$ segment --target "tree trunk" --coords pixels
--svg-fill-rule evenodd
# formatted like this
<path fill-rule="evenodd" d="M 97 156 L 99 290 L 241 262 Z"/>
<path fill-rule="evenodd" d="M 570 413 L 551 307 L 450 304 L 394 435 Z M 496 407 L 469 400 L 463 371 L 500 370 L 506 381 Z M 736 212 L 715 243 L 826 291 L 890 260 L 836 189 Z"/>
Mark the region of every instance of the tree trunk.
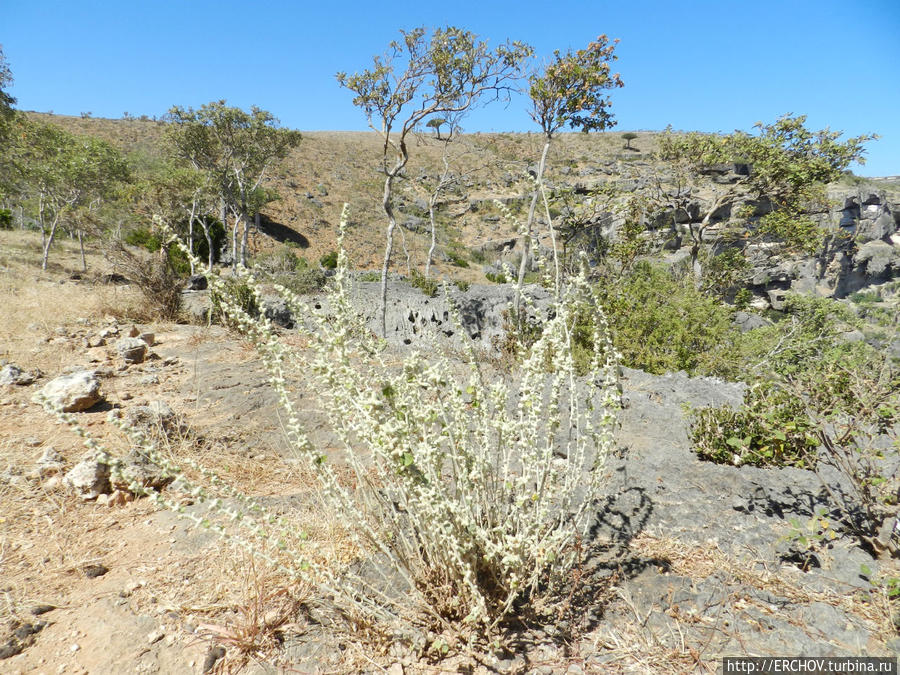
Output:
<path fill-rule="evenodd" d="M 80 247 L 80 251 L 82 266 L 82 271 L 85 272 L 87 271 L 85 252 L 83 237 L 83 232 L 80 228 L 78 231 L 78 238 Z"/>
<path fill-rule="evenodd" d="M 50 228 L 49 236 L 44 236 L 44 230 L 42 226 L 43 249 L 42 256 L 42 264 L 41 266 L 42 270 L 46 271 L 48 262 L 49 251 L 55 237 L 59 219 L 58 215 L 55 216 Z"/>
<path fill-rule="evenodd" d="M 388 273 L 391 259 L 393 244 L 393 234 L 396 226 L 396 222 L 390 201 L 394 175 L 389 173 L 385 180 L 382 205 L 389 222 L 386 234 L 386 245 L 381 277 L 381 299 L 380 314 L 381 336 L 386 339 L 386 306 Z"/>
<path fill-rule="evenodd" d="M 531 236 L 535 215 L 537 203 L 541 192 L 543 176 L 546 164 L 546 160 L 551 141 L 549 135 L 545 140 L 538 169 L 535 188 L 529 208 L 525 229 L 522 238 L 522 257 L 519 268 L 517 282 L 515 306 L 515 313 L 519 315 L 521 300 L 521 292 L 531 252 Z"/>
<path fill-rule="evenodd" d="M 187 247 L 191 254 L 188 257 L 190 268 L 190 274 L 194 275 L 195 271 L 194 258 L 193 260 L 194 246 L 194 215 L 193 208 L 189 219 L 188 236 L 188 242 Z"/>

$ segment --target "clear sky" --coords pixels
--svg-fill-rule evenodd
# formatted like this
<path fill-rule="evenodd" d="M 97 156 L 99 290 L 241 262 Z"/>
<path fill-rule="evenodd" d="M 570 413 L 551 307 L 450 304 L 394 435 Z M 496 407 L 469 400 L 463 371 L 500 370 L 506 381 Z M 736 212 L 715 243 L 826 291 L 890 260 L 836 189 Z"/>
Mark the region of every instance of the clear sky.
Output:
<path fill-rule="evenodd" d="M 351 104 L 352 96 L 336 84 L 335 72 L 362 70 L 404 27 L 456 25 L 473 31 L 496 44 L 508 38 L 529 41 L 545 59 L 554 49 L 581 48 L 601 33 L 620 39 L 617 65 L 626 86 L 612 93 L 619 130 L 659 130 L 670 124 L 676 129 L 731 132 L 786 113 L 809 114 L 809 127 L 842 130 L 850 135 L 877 133 L 883 138 L 869 145 L 868 163 L 856 173 L 875 176 L 900 174 L 900 0 L 618 0 L 553 0 L 345 1 L 229 0 L 0 0 L 0 41 L 16 81 L 11 89 L 20 109 L 111 117 L 164 114 L 171 105 L 196 106 L 222 98 L 242 108 L 257 105 L 275 114 L 284 125 L 303 130 L 353 130 L 366 128 L 365 116 Z M 462 124 L 467 131 L 522 131 L 534 128 L 520 99 L 506 107 L 494 106 L 474 113 Z"/>

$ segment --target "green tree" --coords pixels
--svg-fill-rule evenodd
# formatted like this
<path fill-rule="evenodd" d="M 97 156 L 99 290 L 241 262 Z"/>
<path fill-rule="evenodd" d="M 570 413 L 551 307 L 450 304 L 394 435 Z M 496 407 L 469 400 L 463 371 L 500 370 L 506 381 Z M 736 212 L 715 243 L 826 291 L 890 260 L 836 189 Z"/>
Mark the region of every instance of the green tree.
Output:
<path fill-rule="evenodd" d="M 297 131 L 280 128 L 278 120 L 270 113 L 254 106 L 247 112 L 239 108 L 226 106 L 224 99 L 206 104 L 197 110 L 173 106 L 166 117 L 171 124 L 168 134 L 175 155 L 206 174 L 219 193 L 223 226 L 227 224 L 227 216 L 230 211 L 234 220 L 232 231 L 232 263 L 246 266 L 250 216 L 259 212 L 260 196 L 267 193 L 261 191 L 267 172 L 275 162 L 286 157 L 289 151 L 301 142 L 301 134 Z"/>
<path fill-rule="evenodd" d="M 0 145 L 7 147 L 11 137 L 16 113 L 13 107 L 16 101 L 6 90 L 13 81 L 12 74 L 2 50 L 2 45 L 0 45 Z M 11 169 L 10 154 L 7 150 L 0 154 L 0 197 L 3 197 L 12 190 L 13 177 Z"/>
<path fill-rule="evenodd" d="M 492 50 L 473 33 L 454 27 L 433 30 L 430 36 L 424 27 L 402 32 L 402 40 L 391 42 L 385 55 L 373 57 L 373 67 L 351 75 L 341 71 L 336 76 L 340 85 L 355 93 L 353 103 L 364 111 L 371 126 L 383 139 L 381 169 L 384 179 L 382 207 L 388 221 L 384 261 L 382 266 L 380 315 L 382 335 L 386 332 L 385 319 L 388 273 L 391 261 L 396 220 L 393 204 L 394 184 L 401 176 L 409 160 L 408 137 L 426 119 L 449 115 L 470 109 L 486 96 L 496 98 L 508 94 L 519 76 L 522 63 L 532 54 L 532 48 L 520 42 L 507 42 Z"/>
<path fill-rule="evenodd" d="M 825 185 L 834 180 L 854 161 L 863 162 L 864 144 L 876 136 L 864 135 L 840 141 L 841 133 L 826 129 L 814 132 L 805 128 L 806 116 L 785 115 L 770 125 L 756 124 L 757 134 L 738 131 L 728 136 L 698 133 L 677 134 L 668 129 L 659 140 L 659 158 L 665 161 L 670 175 L 658 183 L 660 200 L 670 207 L 676 220 L 680 210 L 686 214 L 691 245 L 691 262 L 698 282 L 701 275 L 699 256 L 705 234 L 719 214 L 729 213 L 748 224 L 753 203 L 770 205 L 770 212 L 758 221 L 754 231 L 745 230 L 745 234 L 768 235 L 778 239 L 790 248 L 815 251 L 821 243 L 821 232 L 804 213 L 825 202 Z M 712 181 L 709 174 L 724 166 L 728 167 L 736 164 L 744 165 L 744 170 L 729 177 L 727 181 Z M 698 203 L 697 196 L 701 191 L 711 195 L 702 202 L 698 221 L 690 211 Z"/>
<path fill-rule="evenodd" d="M 633 132 L 627 132 L 622 135 L 623 140 L 625 140 L 625 149 L 634 150 L 634 149 L 631 145 L 631 141 L 638 138 L 638 134 Z"/>
<path fill-rule="evenodd" d="M 84 265 L 83 244 L 83 228 L 77 225 L 79 212 L 95 209 L 103 200 L 113 196 L 118 185 L 129 178 L 127 165 L 120 153 L 108 143 L 94 138 L 73 135 L 54 125 L 35 122 L 27 122 L 22 125 L 22 137 L 17 146 L 17 164 L 26 188 L 37 202 L 37 214 L 42 233 L 42 269 L 46 269 L 50 250 L 60 223 L 74 225 L 82 245 L 82 261 Z"/>
<path fill-rule="evenodd" d="M 543 192 L 543 180 L 548 152 L 554 135 L 561 129 L 567 127 L 585 132 L 607 129 L 615 124 L 609 109 L 611 102 L 606 92 L 624 85 L 618 73 L 611 74 L 610 64 L 617 59 L 614 52 L 618 39 L 610 42 L 606 35 L 601 35 L 585 49 L 563 53 L 555 51 L 552 59 L 542 72 L 533 74 L 530 78 L 529 94 L 532 105 L 530 116 L 541 128 L 544 138 L 544 142 L 522 240 L 522 256 L 518 276 L 518 287 L 522 286 L 531 256 L 531 242 L 537 204 Z M 516 311 L 521 297 L 517 291 Z M 549 213 L 549 206 L 545 200 L 545 210 Z"/>

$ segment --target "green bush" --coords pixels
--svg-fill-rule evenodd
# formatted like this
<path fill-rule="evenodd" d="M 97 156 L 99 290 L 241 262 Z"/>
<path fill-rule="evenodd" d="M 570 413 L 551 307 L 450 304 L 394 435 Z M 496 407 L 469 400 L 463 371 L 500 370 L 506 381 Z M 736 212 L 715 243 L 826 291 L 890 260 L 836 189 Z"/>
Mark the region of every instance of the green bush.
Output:
<path fill-rule="evenodd" d="M 211 312 L 210 320 L 227 326 L 236 327 L 234 321 L 229 318 L 223 307 L 224 302 L 228 302 L 240 308 L 247 316 L 256 317 L 260 316 L 260 310 L 253 290 L 246 280 L 236 277 L 232 277 L 224 280 L 222 290 L 217 290 L 217 286 L 213 285 L 210 290 Z"/>
<path fill-rule="evenodd" d="M 732 322 L 731 309 L 696 288 L 691 278 L 674 276 L 665 269 L 639 261 L 630 273 L 617 279 L 604 281 L 598 284 L 600 298 L 609 318 L 615 341 L 625 365 L 656 374 L 683 370 L 691 374 L 710 374 L 718 368 L 720 363 L 732 359 L 731 351 L 739 335 Z"/>
<path fill-rule="evenodd" d="M 12 212 L 8 209 L 0 209 L 0 229 L 4 229 L 9 230 L 13 228 L 13 221 Z"/>
<path fill-rule="evenodd" d="M 320 257 L 320 264 L 323 269 L 336 269 L 338 261 L 338 251 L 332 251 Z"/>
<path fill-rule="evenodd" d="M 320 291 L 325 285 L 327 279 L 325 273 L 320 269 L 302 267 L 292 274 L 284 274 L 275 276 L 273 280 L 278 284 L 298 295 L 306 295 Z"/>
<path fill-rule="evenodd" d="M 815 463 L 815 449 L 818 444 L 813 424 L 807 416 L 803 402 L 786 392 L 770 385 L 762 385 L 749 390 L 745 404 L 736 409 L 731 407 L 704 407 L 695 412 L 690 433 L 696 452 L 703 458 L 714 462 L 737 465 L 814 467 Z"/>
<path fill-rule="evenodd" d="M 254 268 L 270 274 L 279 274 L 290 273 L 300 269 L 304 269 L 308 267 L 308 263 L 304 258 L 298 257 L 291 247 L 284 245 L 272 252 L 259 255 L 254 262 Z"/>
<path fill-rule="evenodd" d="M 420 289 L 427 297 L 436 297 L 439 287 L 439 282 L 435 279 L 431 277 L 425 277 L 415 269 L 412 269 L 409 282 L 412 287 Z"/>

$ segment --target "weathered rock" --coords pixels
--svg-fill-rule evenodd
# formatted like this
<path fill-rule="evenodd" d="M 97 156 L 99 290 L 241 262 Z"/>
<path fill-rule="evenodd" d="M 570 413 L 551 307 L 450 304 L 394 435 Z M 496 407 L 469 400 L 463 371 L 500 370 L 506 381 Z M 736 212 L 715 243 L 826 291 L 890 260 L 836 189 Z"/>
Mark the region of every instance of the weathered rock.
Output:
<path fill-rule="evenodd" d="M 102 494 L 108 494 L 111 490 L 110 477 L 111 471 L 108 463 L 100 460 L 97 456 L 92 454 L 85 457 L 66 474 L 63 480 L 64 484 L 78 493 L 85 500 L 95 499 Z"/>
<path fill-rule="evenodd" d="M 6 364 L 0 370 L 0 385 L 14 385 L 23 386 L 32 384 L 36 378 L 36 374 L 24 371 L 14 364 Z"/>
<path fill-rule="evenodd" d="M 146 356 L 148 349 L 147 343 L 143 340 L 137 337 L 126 337 L 119 339 L 116 343 L 116 350 L 126 364 L 134 364 L 143 362 Z"/>
<path fill-rule="evenodd" d="M 190 291 L 200 291 L 208 289 L 208 281 L 205 275 L 200 274 L 196 274 L 189 277 L 185 290 Z"/>
<path fill-rule="evenodd" d="M 138 405 L 127 409 L 124 414 L 124 420 L 127 425 L 147 429 L 156 429 L 166 432 L 173 430 L 177 424 L 177 416 L 170 406 L 166 402 L 157 400 L 145 405 Z"/>
<path fill-rule="evenodd" d="M 768 321 L 758 314 L 754 313 L 750 313 L 742 311 L 736 312 L 733 320 L 735 324 L 741 332 L 747 332 L 754 329 L 769 325 Z"/>
<path fill-rule="evenodd" d="M 45 401 L 50 407 L 67 412 L 76 412 L 88 409 L 103 399 L 100 390 L 100 382 L 96 375 L 95 371 L 82 371 L 58 377 L 47 383 L 33 398 L 39 402 Z"/>
<path fill-rule="evenodd" d="M 62 471 L 65 465 L 65 458 L 54 448 L 51 446 L 45 449 L 37 463 L 38 473 L 41 478 L 54 475 Z"/>
<path fill-rule="evenodd" d="M 261 298 L 261 302 L 264 314 L 268 319 L 277 325 L 290 329 L 294 327 L 295 323 L 291 310 L 286 301 L 278 295 L 266 295 Z"/>

